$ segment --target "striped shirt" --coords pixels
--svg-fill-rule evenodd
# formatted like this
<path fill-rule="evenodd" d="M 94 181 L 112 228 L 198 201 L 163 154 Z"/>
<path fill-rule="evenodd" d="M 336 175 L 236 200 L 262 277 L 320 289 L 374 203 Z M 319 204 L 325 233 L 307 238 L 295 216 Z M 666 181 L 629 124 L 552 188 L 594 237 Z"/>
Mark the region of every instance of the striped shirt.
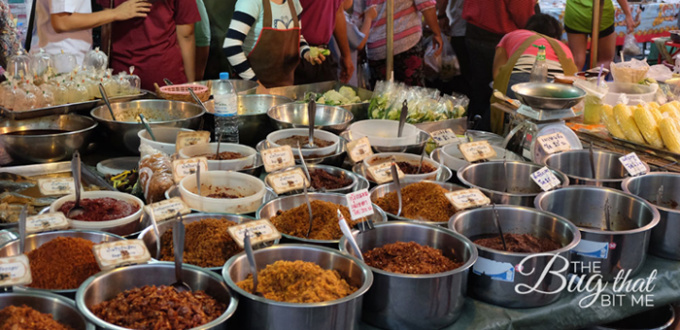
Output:
<path fill-rule="evenodd" d="M 263 28 L 264 12 L 263 4 L 261 0 L 238 0 L 235 7 L 235 11 L 230 24 L 223 46 L 223 50 L 235 72 L 243 79 L 256 81 L 257 78 L 248 61 L 246 54 L 249 54 L 255 47 L 259 36 Z M 285 0 L 281 5 L 271 2 L 272 18 L 272 28 L 282 30 L 293 28 L 294 24 L 293 17 L 288 5 L 285 1 L 292 1 L 297 12 L 298 18 L 303 9 L 298 0 Z M 309 50 L 309 45 L 301 34 L 300 39 L 300 56 L 302 57 L 305 52 Z"/>

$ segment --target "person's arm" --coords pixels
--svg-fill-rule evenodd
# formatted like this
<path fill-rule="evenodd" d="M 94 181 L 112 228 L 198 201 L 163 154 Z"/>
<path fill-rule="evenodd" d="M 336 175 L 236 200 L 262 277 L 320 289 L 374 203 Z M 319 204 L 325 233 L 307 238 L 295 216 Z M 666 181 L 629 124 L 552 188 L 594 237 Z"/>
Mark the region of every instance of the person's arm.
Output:
<path fill-rule="evenodd" d="M 203 80 L 205 69 L 206 68 L 210 50 L 210 46 L 204 46 L 198 47 L 197 45 L 195 55 L 196 64 L 195 62 L 195 78 L 197 82 Z"/>
<path fill-rule="evenodd" d="M 196 47 L 195 58 L 196 61 L 195 66 L 196 71 L 195 76 L 196 81 L 200 81 L 203 80 L 204 73 L 209 55 L 211 38 L 210 31 L 210 21 L 203 0 L 196 0 L 197 6 L 201 19 L 202 20 L 194 24 L 194 29 L 195 43 Z"/>
<path fill-rule="evenodd" d="M 364 37 L 360 44 L 358 45 L 357 49 L 362 49 L 365 45 L 368 39 L 373 20 L 377 17 L 378 13 L 375 5 L 368 8 L 363 14 L 363 21 L 360 30 L 364 35 Z"/>
<path fill-rule="evenodd" d="M 447 13 L 447 8 L 449 1 L 450 0 L 437 0 L 437 16 L 439 24 L 440 30 L 444 30 L 449 28 L 450 24 L 449 19 Z"/>
<path fill-rule="evenodd" d="M 492 72 L 493 72 L 493 79 L 495 80 L 499 72 L 501 67 L 506 64 L 508 60 L 508 56 L 506 51 L 504 47 L 497 47 L 495 53 Z"/>
<path fill-rule="evenodd" d="M 433 47 L 437 49 L 434 56 L 438 56 L 441 54 L 443 45 L 443 40 L 441 36 L 441 31 L 437 20 L 436 9 L 435 7 L 430 7 L 421 11 L 423 15 L 425 22 L 429 26 L 433 33 L 432 38 Z"/>
<path fill-rule="evenodd" d="M 116 21 L 121 21 L 139 17 L 146 17 L 151 8 L 152 4 L 144 0 L 128 0 L 114 9 L 105 9 L 101 11 L 87 14 L 79 13 L 69 13 L 65 12 L 52 14 L 50 16 L 51 25 L 57 33 L 90 29 Z"/>
<path fill-rule="evenodd" d="M 257 81 L 257 78 L 248 61 L 243 49 L 243 43 L 252 26 L 256 21 L 255 16 L 259 13 L 248 13 L 237 8 L 233 15 L 223 46 L 223 51 L 233 69 L 242 79 L 247 80 Z"/>
<path fill-rule="evenodd" d="M 635 23 L 632 17 L 632 14 L 627 0 L 617 0 L 621 8 L 625 15 L 625 23 L 627 27 L 627 32 L 631 34 L 634 30 L 636 24 Z"/>
<path fill-rule="evenodd" d="M 340 76 L 340 80 L 344 83 L 348 83 L 354 72 L 354 64 L 352 63 L 351 54 L 347 33 L 347 27 L 343 8 L 341 5 L 336 12 L 335 26 L 333 34 L 340 49 L 341 56 L 340 63 L 342 68 Z"/>
<path fill-rule="evenodd" d="M 196 72 L 195 65 L 195 47 L 194 24 L 185 24 L 181 25 L 177 25 L 176 27 L 178 42 L 181 52 L 185 72 L 188 82 L 192 82 L 195 81 L 195 76 Z"/>

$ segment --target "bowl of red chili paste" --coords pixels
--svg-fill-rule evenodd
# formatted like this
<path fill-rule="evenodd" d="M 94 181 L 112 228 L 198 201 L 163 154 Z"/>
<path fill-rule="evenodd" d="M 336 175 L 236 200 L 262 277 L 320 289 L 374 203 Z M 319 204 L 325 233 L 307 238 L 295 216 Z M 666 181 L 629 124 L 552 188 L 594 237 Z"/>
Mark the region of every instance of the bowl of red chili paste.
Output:
<path fill-rule="evenodd" d="M 90 191 L 81 193 L 81 205 L 85 211 L 73 218 L 67 219 L 73 229 L 99 230 L 123 236 L 133 233 L 138 229 L 140 219 L 144 204 L 140 199 L 132 195 L 125 193 L 113 191 Z M 67 195 L 53 202 L 50 207 L 50 212 L 61 212 L 66 215 L 73 206 L 75 202 L 75 195 Z"/>

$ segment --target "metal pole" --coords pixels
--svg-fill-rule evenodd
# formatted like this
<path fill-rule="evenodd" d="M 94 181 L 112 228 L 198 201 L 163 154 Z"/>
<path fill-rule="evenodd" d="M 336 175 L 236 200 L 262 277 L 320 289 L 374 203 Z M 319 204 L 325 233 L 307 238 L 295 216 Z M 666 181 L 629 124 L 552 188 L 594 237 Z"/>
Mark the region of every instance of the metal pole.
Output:
<path fill-rule="evenodd" d="M 394 52 L 394 0 L 386 0 L 386 65 L 386 80 L 390 80 L 392 77 L 394 66 L 393 60 Z"/>
<path fill-rule="evenodd" d="M 598 66 L 597 60 L 598 56 L 599 38 L 599 29 L 601 18 L 602 12 L 602 8 L 604 5 L 604 0 L 593 0 L 592 31 L 591 37 L 590 66 L 592 69 Z"/>

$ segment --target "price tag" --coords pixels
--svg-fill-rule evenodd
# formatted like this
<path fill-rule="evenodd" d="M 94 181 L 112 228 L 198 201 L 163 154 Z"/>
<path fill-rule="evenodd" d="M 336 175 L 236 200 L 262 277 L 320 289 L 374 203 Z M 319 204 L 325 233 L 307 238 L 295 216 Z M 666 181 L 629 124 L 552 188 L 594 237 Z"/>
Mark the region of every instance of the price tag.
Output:
<path fill-rule="evenodd" d="M 196 173 L 197 166 L 201 166 L 201 172 L 204 173 L 208 171 L 207 158 L 205 157 L 197 157 L 193 158 L 174 160 L 172 164 L 173 180 L 174 178 L 175 183 L 179 183 L 183 178 L 189 175 Z"/>
<path fill-rule="evenodd" d="M 16 285 L 27 285 L 32 283 L 32 279 L 29 260 L 26 255 L 20 255 L 6 258 L 0 258 L 0 287 L 8 287 Z"/>
<path fill-rule="evenodd" d="M 144 208 L 145 212 L 150 215 L 152 214 L 157 223 L 161 223 L 176 216 L 177 212 L 179 212 L 184 215 L 191 212 L 190 208 L 185 204 L 183 200 L 178 197 L 174 197 L 169 199 L 147 205 Z"/>
<path fill-rule="evenodd" d="M 637 176 L 643 174 L 645 174 L 647 170 L 644 164 L 634 152 L 629 154 L 628 154 L 619 158 L 620 161 L 627 171 L 631 176 Z"/>
<path fill-rule="evenodd" d="M 571 149 L 571 145 L 566 138 L 560 131 L 555 133 L 541 136 L 537 137 L 537 141 L 541 146 L 544 151 L 548 154 L 551 154 L 563 151 L 567 151 Z"/>
<path fill-rule="evenodd" d="M 281 238 L 281 234 L 271 222 L 267 219 L 262 219 L 244 223 L 239 225 L 228 227 L 228 231 L 236 243 L 242 248 L 244 248 L 244 239 L 246 230 L 253 246 L 260 243 L 277 240 Z"/>
<path fill-rule="evenodd" d="M 560 185 L 561 181 L 555 176 L 549 168 L 544 167 L 530 175 L 533 181 L 540 186 L 543 191 L 548 191 Z"/>
<path fill-rule="evenodd" d="M 102 270 L 108 270 L 120 266 L 144 263 L 151 259 L 150 253 L 149 252 L 142 240 L 137 239 L 133 240 L 126 240 L 97 244 L 93 246 L 93 253 L 98 264 Z"/>
<path fill-rule="evenodd" d="M 356 140 L 350 141 L 347 145 L 348 154 L 351 160 L 355 163 L 361 162 L 361 161 L 370 156 L 374 154 L 373 153 L 368 137 L 363 137 Z"/>
<path fill-rule="evenodd" d="M 492 158 L 496 156 L 496 152 L 486 140 L 481 140 L 483 141 L 478 141 L 466 143 L 462 143 L 458 145 L 462 155 L 467 161 L 471 163 L 480 160 L 488 159 Z"/>
<path fill-rule="evenodd" d="M 287 145 L 279 147 L 262 150 L 261 154 L 265 169 L 265 171 L 269 173 L 278 170 L 290 167 L 295 166 L 295 162 L 292 151 L 291 147 Z"/>
<path fill-rule="evenodd" d="M 350 212 L 352 220 L 356 220 L 365 217 L 370 216 L 374 214 L 372 203 L 368 189 L 361 189 L 361 190 L 347 194 L 346 197 Z"/>
<path fill-rule="evenodd" d="M 310 186 L 310 182 L 306 178 L 306 176 L 300 167 L 290 170 L 278 173 L 274 173 L 267 176 L 268 183 L 277 194 L 282 194 L 291 191 L 303 189 L 305 184 L 308 188 Z"/>
<path fill-rule="evenodd" d="M 437 144 L 440 147 L 454 142 L 458 140 L 458 139 L 452 129 L 448 128 L 444 129 L 443 129 L 435 131 L 430 134 L 433 139 Z"/>
<path fill-rule="evenodd" d="M 26 222 L 26 234 L 48 231 L 66 229 L 70 226 L 65 216 L 62 212 L 56 212 L 52 213 L 47 213 L 34 216 L 27 217 Z"/>
<path fill-rule="evenodd" d="M 486 205 L 491 203 L 491 200 L 486 196 L 478 189 L 467 189 L 463 190 L 459 190 L 447 193 L 445 195 L 457 211 L 463 210 L 468 208 Z"/>
<path fill-rule="evenodd" d="M 391 170 L 392 161 L 368 167 L 367 171 L 368 171 L 370 175 L 376 183 L 380 184 L 390 182 L 393 180 Z M 398 172 L 398 176 L 400 179 L 404 177 L 404 174 L 398 166 L 395 166 Z"/>
<path fill-rule="evenodd" d="M 41 194 L 45 196 L 63 195 L 74 194 L 75 192 L 75 184 L 73 178 L 45 178 L 43 179 L 38 179 L 38 183 L 39 189 Z"/>
<path fill-rule="evenodd" d="M 210 131 L 181 131 L 177 133 L 176 144 L 176 152 L 185 147 L 189 146 L 202 144 L 206 144 L 210 143 Z"/>

